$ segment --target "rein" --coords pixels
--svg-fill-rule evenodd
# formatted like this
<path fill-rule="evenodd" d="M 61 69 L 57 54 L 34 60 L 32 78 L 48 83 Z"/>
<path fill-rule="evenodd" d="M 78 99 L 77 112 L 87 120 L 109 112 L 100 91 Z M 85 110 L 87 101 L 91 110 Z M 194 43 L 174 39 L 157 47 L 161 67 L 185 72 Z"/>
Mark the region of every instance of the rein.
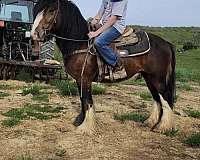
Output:
<path fill-rule="evenodd" d="M 60 9 L 59 10 L 60 6 L 60 1 L 58 0 L 57 7 L 58 5 L 57 11 L 54 17 L 52 22 L 49 26 L 48 29 L 45 29 L 45 33 L 48 37 L 50 34 L 50 36 L 63 40 L 67 41 L 80 42 L 88 42 L 91 40 L 89 39 L 83 39 L 85 40 L 81 39 L 76 39 L 68 38 L 56 35 L 57 34 L 52 34 L 50 31 L 50 29 L 54 26 L 52 25 L 56 24 L 56 20 Z M 88 27 L 89 29 L 90 32 L 90 27 Z"/>
<path fill-rule="evenodd" d="M 52 35 L 50 36 L 63 40 L 67 41 L 80 42 L 89 42 L 90 40 L 91 39 L 86 39 L 88 40 L 84 39 L 86 40 L 82 39 L 76 39 L 68 38 L 60 36 L 55 35 L 57 34 L 48 33 L 48 35 Z"/>

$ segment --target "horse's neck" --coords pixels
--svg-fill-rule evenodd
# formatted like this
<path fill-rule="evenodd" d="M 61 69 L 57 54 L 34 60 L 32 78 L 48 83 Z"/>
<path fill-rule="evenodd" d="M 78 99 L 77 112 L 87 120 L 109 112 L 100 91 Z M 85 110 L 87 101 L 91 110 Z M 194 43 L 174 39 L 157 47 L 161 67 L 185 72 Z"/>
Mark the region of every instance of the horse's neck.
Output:
<path fill-rule="evenodd" d="M 75 8 L 75 10 L 73 7 L 69 8 L 68 12 L 67 17 L 62 16 L 65 15 L 63 10 L 65 9 L 63 8 L 61 6 L 63 13 L 61 13 L 60 22 L 60 27 L 57 28 L 55 32 L 57 35 L 66 38 L 73 39 L 72 41 L 64 40 L 57 38 L 57 44 L 63 54 L 70 54 L 75 50 L 82 48 L 84 48 L 85 45 L 86 47 L 86 43 L 82 42 L 77 42 L 76 40 L 84 40 L 88 39 L 88 35 L 87 37 L 88 31 L 88 26 L 86 21 L 81 14 L 79 10 Z M 72 11 L 69 10 L 71 9 Z M 66 9 L 68 8 L 64 8 Z M 75 11 L 75 15 L 74 13 Z M 73 41 L 74 40 L 76 41 Z"/>

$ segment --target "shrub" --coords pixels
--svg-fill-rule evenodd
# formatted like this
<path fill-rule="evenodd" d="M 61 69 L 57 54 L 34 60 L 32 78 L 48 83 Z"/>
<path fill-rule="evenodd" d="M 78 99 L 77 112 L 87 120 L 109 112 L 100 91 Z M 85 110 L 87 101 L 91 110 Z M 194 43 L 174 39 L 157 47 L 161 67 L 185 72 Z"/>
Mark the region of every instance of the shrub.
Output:
<path fill-rule="evenodd" d="M 187 42 L 183 44 L 183 49 L 186 50 L 197 49 L 198 47 L 194 44 L 191 42 Z"/>

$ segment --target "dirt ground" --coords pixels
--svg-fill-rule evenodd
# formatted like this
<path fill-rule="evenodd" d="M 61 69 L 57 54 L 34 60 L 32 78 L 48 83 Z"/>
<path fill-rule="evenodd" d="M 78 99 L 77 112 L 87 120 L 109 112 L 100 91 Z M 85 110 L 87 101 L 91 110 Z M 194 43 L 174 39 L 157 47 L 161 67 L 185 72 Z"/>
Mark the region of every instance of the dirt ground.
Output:
<path fill-rule="evenodd" d="M 200 148 L 193 148 L 186 145 L 182 142 L 187 135 L 200 130 L 200 120 L 193 118 L 187 117 L 183 111 L 183 109 L 189 107 L 200 110 L 200 86 L 194 85 L 192 91 L 177 90 L 178 99 L 176 104 L 175 111 L 179 114 L 175 114 L 176 126 L 179 130 L 178 135 L 174 137 L 169 137 L 157 132 L 153 132 L 148 128 L 143 126 L 142 124 L 131 121 L 121 122 L 113 119 L 114 114 L 121 114 L 133 112 L 149 113 L 153 102 L 144 100 L 137 94 L 143 92 L 147 92 L 147 88 L 144 86 L 118 85 L 112 85 L 107 88 L 106 94 L 102 95 L 94 96 L 94 100 L 98 119 L 102 124 L 100 133 L 96 135 L 88 135 L 77 132 L 77 128 L 72 125 L 74 118 L 78 115 L 80 107 L 79 97 L 60 97 L 58 93 L 54 90 L 50 95 L 50 103 L 55 104 L 59 104 L 63 106 L 65 112 L 60 117 L 45 121 L 37 120 L 27 120 L 17 126 L 11 127 L 5 127 L 0 124 L 0 160 L 14 160 L 18 157 L 23 156 L 28 156 L 35 160 L 102 160 L 106 159 L 119 160 L 200 160 Z M 10 96 L 0 100 L 0 113 L 6 112 L 12 108 L 16 108 L 21 106 L 25 103 L 32 102 L 31 95 L 23 96 L 17 93 L 15 88 L 11 90 L 2 90 L 11 94 Z M 0 81 L 0 83 L 22 87 L 26 83 L 15 81 Z M 0 121 L 6 118 L 0 114 Z"/>

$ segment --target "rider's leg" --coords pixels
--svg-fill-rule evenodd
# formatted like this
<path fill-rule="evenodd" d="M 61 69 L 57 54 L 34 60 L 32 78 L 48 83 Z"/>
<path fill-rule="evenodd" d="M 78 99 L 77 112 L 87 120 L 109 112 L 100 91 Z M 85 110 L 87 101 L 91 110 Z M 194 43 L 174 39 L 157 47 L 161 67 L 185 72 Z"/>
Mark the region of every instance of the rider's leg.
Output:
<path fill-rule="evenodd" d="M 105 31 L 95 39 L 95 43 L 94 41 L 97 50 L 98 50 L 99 53 L 103 58 L 106 62 L 107 63 L 114 68 L 114 75 L 113 73 L 114 79 L 125 78 L 127 76 L 126 73 L 126 72 L 123 66 L 117 53 L 114 52 L 112 48 L 109 47 L 110 44 L 116 39 L 120 36 L 121 36 L 121 34 L 118 30 L 113 27 L 111 27 Z"/>
<path fill-rule="evenodd" d="M 118 30 L 113 27 L 111 27 L 105 31 L 96 38 L 94 44 L 95 42 L 96 49 L 97 49 L 99 53 L 103 58 L 110 66 L 115 67 L 117 63 L 118 59 L 118 57 L 117 53 L 114 52 L 112 48 L 109 47 L 109 46 L 112 42 L 113 41 L 118 38 L 121 34 Z"/>

